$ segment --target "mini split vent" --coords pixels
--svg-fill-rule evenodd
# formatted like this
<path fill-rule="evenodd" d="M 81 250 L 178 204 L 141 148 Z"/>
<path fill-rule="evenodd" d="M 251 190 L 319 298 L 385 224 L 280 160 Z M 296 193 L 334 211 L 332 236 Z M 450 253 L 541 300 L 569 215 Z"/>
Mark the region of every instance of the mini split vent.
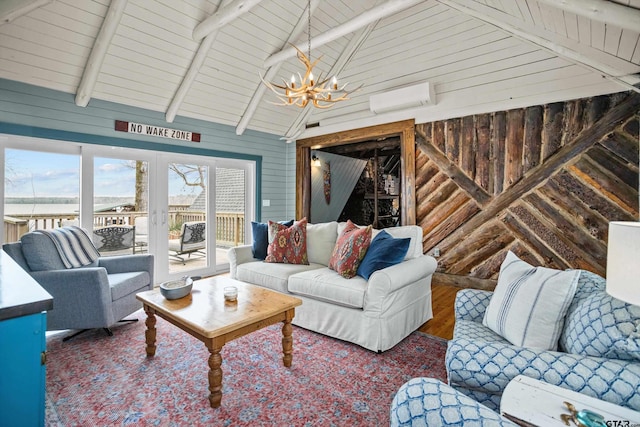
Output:
<path fill-rule="evenodd" d="M 376 114 L 385 112 L 422 106 L 436 103 L 435 98 L 435 92 L 432 84 L 427 82 L 369 96 L 370 97 L 370 110 Z"/>

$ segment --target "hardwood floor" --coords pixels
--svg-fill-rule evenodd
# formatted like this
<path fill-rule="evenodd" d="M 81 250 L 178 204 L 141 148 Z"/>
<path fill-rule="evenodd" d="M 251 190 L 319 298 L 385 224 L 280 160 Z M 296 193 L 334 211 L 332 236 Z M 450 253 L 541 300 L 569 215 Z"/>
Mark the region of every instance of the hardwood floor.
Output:
<path fill-rule="evenodd" d="M 448 340 L 452 338 L 454 325 L 454 307 L 455 295 L 460 288 L 455 286 L 432 283 L 432 294 L 433 318 L 419 328 L 421 332 L 440 337 Z"/>

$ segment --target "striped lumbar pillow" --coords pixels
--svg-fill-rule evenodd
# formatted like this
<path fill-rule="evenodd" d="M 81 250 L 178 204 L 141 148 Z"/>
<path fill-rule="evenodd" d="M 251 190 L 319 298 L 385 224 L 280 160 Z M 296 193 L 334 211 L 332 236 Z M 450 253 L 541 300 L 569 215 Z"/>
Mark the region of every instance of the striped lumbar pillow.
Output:
<path fill-rule="evenodd" d="M 571 270 L 563 271 L 542 267 L 534 267 L 518 258 L 515 254 L 509 251 L 501 266 L 497 285 L 483 319 L 483 324 L 515 345 L 529 348 L 547 350 L 556 350 L 567 310 L 573 298 L 581 270 Z"/>

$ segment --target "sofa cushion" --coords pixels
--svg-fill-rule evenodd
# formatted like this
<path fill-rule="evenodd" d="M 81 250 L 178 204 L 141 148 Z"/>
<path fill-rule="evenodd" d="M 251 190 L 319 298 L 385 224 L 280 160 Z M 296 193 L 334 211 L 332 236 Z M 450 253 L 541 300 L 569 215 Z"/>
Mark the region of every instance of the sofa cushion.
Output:
<path fill-rule="evenodd" d="M 640 306 L 631 305 L 617 299 L 602 291 L 598 291 L 583 300 L 579 306 L 567 316 L 562 342 L 567 352 L 576 354 L 599 357 L 628 360 L 640 360 Z"/>
<path fill-rule="evenodd" d="M 117 300 L 125 296 L 140 290 L 141 288 L 145 288 L 150 282 L 150 276 L 148 272 L 144 271 L 133 272 L 109 274 L 107 276 L 111 292 L 111 296 L 113 301 Z"/>
<path fill-rule="evenodd" d="M 293 264 L 271 263 L 266 263 L 262 261 L 252 261 L 254 262 L 243 263 L 237 266 L 235 279 L 241 281 L 261 286 L 284 293 L 288 292 L 287 283 L 290 275 L 305 271 L 325 267 L 320 264 Z"/>
<path fill-rule="evenodd" d="M 482 323 L 515 345 L 534 349 L 549 350 L 556 350 L 564 322 L 564 318 L 575 292 L 580 270 L 561 271 L 542 267 L 534 267 L 518 258 L 510 250 L 501 266 L 497 284 Z"/>
<path fill-rule="evenodd" d="M 307 224 L 307 253 L 309 262 L 322 264 L 328 266 L 330 258 L 338 236 L 337 230 L 338 224 L 335 220 L 333 222 L 313 224 Z"/>
<path fill-rule="evenodd" d="M 371 241 L 371 226 L 360 228 L 349 220 L 337 240 L 329 262 L 329 268 L 348 279 L 355 276 L 360 263 L 364 257 Z"/>
<path fill-rule="evenodd" d="M 321 268 L 294 274 L 289 277 L 288 290 L 291 293 L 339 305 L 355 308 L 363 308 L 364 302 L 364 297 L 367 286 L 366 280 L 360 277 L 355 277 L 351 279 L 347 279 L 343 277 L 336 272 L 328 268 Z"/>
<path fill-rule="evenodd" d="M 53 241 L 46 235 L 39 232 L 30 232 L 25 234 L 20 238 L 23 254 L 29 266 L 32 271 L 62 270 L 66 268 Z"/>
<path fill-rule="evenodd" d="M 357 274 L 367 280 L 373 272 L 398 264 L 405 258 L 411 238 L 395 239 L 383 229 L 371 242 L 370 246 L 365 255 L 357 270 Z"/>
<path fill-rule="evenodd" d="M 252 229 L 252 236 L 253 234 L 252 249 L 253 257 L 260 260 L 264 260 L 267 254 L 268 240 L 268 223 L 260 223 L 251 221 Z M 279 222 L 279 223 L 287 226 L 291 226 L 295 220 L 289 220 L 291 221 Z"/>

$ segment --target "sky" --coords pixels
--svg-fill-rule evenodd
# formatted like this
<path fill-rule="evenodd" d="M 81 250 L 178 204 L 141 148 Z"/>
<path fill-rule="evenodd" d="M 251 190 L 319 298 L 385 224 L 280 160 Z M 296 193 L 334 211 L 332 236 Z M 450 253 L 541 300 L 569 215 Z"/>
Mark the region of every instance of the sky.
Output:
<path fill-rule="evenodd" d="M 72 155 L 8 149 L 6 153 L 5 186 L 5 197 L 79 197 L 80 180 L 79 176 L 80 158 L 76 155 Z M 132 162 L 120 159 L 95 158 L 94 197 L 134 197 L 135 185 L 135 170 Z M 198 188 L 185 188 L 181 179 L 174 174 L 170 174 L 170 196 L 186 194 L 198 194 Z"/>

